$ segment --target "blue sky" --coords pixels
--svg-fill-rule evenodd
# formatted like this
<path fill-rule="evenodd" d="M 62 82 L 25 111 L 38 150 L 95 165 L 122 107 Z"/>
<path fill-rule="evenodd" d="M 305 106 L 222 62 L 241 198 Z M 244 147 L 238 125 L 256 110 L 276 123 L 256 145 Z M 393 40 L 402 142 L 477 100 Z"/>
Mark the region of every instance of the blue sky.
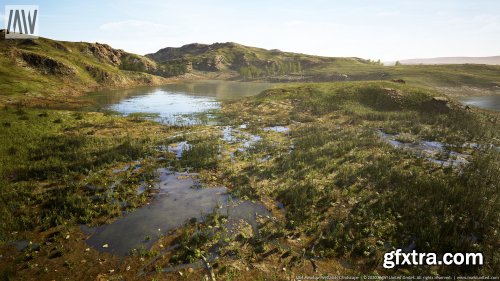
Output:
<path fill-rule="evenodd" d="M 251 46 L 328 56 L 354 56 L 387 61 L 401 59 L 446 56 L 487 56 L 500 55 L 500 1 L 496 0 L 433 0 L 360 0 L 356 1 L 316 0 L 301 1 L 287 0 L 269 0 L 235 1 L 223 0 L 143 1 L 137 0 L 121 1 L 115 0 L 57 1 L 18 1 L 6 0 L 1 5 L 22 4 L 40 5 L 39 31 L 41 36 L 59 40 L 100 42 L 135 53 L 146 54 L 167 46 L 179 46 L 193 42 L 208 43 L 232 41 Z M 0 11 L 0 26 L 5 27 L 4 7 Z"/>

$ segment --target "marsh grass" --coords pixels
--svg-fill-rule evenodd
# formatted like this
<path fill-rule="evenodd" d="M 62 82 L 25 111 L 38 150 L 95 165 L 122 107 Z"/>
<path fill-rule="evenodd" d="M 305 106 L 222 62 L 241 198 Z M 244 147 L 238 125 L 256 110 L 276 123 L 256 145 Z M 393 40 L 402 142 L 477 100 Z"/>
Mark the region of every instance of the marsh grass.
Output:
<path fill-rule="evenodd" d="M 369 271 L 379 267 L 383 254 L 393 247 L 405 248 L 414 243 L 418 252 L 483 252 L 488 263 L 482 267 L 439 267 L 439 273 L 492 273 L 498 271 L 499 256 L 496 250 L 500 240 L 496 230 L 499 226 L 500 202 L 498 195 L 500 184 L 500 157 L 497 149 L 474 150 L 472 163 L 462 168 L 441 167 L 407 152 L 392 147 L 381 140 L 377 133 L 378 127 L 387 133 L 398 134 L 408 142 L 420 139 L 441 141 L 461 147 L 463 143 L 472 141 L 498 145 L 500 128 L 497 115 L 480 111 L 468 111 L 450 101 L 447 109 L 437 110 L 433 102 L 436 92 L 385 82 L 353 83 L 310 84 L 267 90 L 252 100 L 225 104 L 222 110 L 230 116 L 245 103 L 245 110 L 239 114 L 252 126 L 264 125 L 274 120 L 289 118 L 296 124 L 289 135 L 295 149 L 264 165 L 244 164 L 232 171 L 228 177 L 234 184 L 240 194 L 254 194 L 276 198 L 286 206 L 286 228 L 308 234 L 311 242 L 310 246 L 316 257 L 347 257 L 364 265 L 358 269 Z M 413 272 L 428 273 L 433 270 L 429 268 L 405 268 Z M 292 104 L 291 108 L 277 112 L 273 109 L 282 104 Z M 268 184 L 260 184 L 258 192 L 255 186 L 260 179 Z"/>
<path fill-rule="evenodd" d="M 170 129 L 148 121 L 142 121 L 140 126 L 134 125 L 135 121 L 99 113 L 89 113 L 52 110 L 19 109 L 7 108 L 0 113 L 0 121 L 11 125 L 0 127 L 0 144 L 1 202 L 0 213 L 3 219 L 0 225 L 0 240 L 6 241 L 14 231 L 32 230 L 37 228 L 46 229 L 64 224 L 103 222 L 121 214 L 122 210 L 131 208 L 145 203 L 148 193 L 137 196 L 136 189 L 140 184 L 148 184 L 155 178 L 154 169 L 158 166 L 156 146 L 159 140 L 167 136 Z M 110 172 L 117 166 L 124 166 L 136 160 L 142 160 L 137 170 L 131 168 L 124 172 L 116 174 Z M 19 116 L 27 117 L 20 120 Z"/>

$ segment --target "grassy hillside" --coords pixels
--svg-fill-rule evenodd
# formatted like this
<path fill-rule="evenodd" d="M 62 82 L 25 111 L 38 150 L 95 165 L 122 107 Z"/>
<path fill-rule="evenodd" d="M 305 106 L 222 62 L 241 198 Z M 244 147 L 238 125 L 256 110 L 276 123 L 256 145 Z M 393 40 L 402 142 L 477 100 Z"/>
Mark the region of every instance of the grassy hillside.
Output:
<path fill-rule="evenodd" d="M 340 81 L 377 80 L 396 80 L 401 79 L 413 85 L 432 87 L 476 87 L 488 90 L 500 90 L 500 66 L 480 65 L 415 65 L 385 66 L 378 62 L 356 58 L 346 58 L 324 57 L 250 47 L 231 42 L 229 43 L 216 43 L 211 45 L 201 44 L 191 44 L 176 48 L 164 48 L 153 54 L 145 55 L 157 62 L 160 68 L 176 68 L 180 73 L 201 71 L 207 76 L 215 73 L 226 74 L 221 77 L 245 80 L 266 80 L 280 82 L 317 82 Z"/>
<path fill-rule="evenodd" d="M 3 30 L 0 36 L 0 102 L 7 103 L 22 101 L 34 104 L 52 104 L 62 102 L 61 97 L 70 98 L 79 95 L 83 92 L 107 87 L 112 88 L 161 83 L 167 80 L 144 72 L 153 72 L 156 68 L 156 63 L 147 58 L 115 49 L 107 45 L 96 43 L 70 42 L 57 41 L 43 38 L 20 40 L 5 40 Z"/>
<path fill-rule="evenodd" d="M 317 68 L 326 65 L 333 65 L 368 66 L 374 63 L 369 61 L 357 58 L 333 58 L 285 52 L 278 50 L 268 50 L 260 48 L 246 46 L 231 42 L 226 43 L 216 43 L 211 45 L 201 44 L 190 44 L 177 48 L 168 47 L 146 56 L 162 64 L 168 64 L 182 61 L 188 66 L 187 70 L 192 69 L 196 71 L 230 72 L 234 75 L 238 75 L 247 80 L 257 78 L 290 75 L 298 75 L 303 73 L 310 69 Z"/>

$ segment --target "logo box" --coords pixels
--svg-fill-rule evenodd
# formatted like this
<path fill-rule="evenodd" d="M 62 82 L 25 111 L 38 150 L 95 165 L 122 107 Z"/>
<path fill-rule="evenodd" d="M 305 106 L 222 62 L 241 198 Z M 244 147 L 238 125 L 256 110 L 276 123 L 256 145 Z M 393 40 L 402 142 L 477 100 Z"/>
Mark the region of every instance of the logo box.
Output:
<path fill-rule="evenodd" d="M 5 5 L 5 31 L 6 29 L 5 39 L 25 39 L 32 38 L 30 39 L 38 38 L 39 34 L 39 5 Z"/>

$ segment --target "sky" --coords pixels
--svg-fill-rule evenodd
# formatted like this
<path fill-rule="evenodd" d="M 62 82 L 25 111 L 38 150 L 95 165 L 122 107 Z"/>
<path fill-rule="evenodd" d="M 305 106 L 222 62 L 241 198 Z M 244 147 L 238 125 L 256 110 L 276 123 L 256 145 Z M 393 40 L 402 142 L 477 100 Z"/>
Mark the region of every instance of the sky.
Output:
<path fill-rule="evenodd" d="M 250 46 L 317 55 L 358 57 L 385 61 L 448 56 L 491 56 L 500 55 L 500 1 L 496 0 L 335 0 L 249 0 L 245 1 L 227 0 L 162 0 L 142 0 L 28 1 L 2 0 L 0 11 L 0 27 L 5 28 L 5 5 L 39 5 L 39 30 L 40 36 L 58 40 L 108 43 L 113 47 L 140 54 L 152 53 L 164 47 L 176 47 L 195 42 L 201 43 L 234 42 Z"/>

